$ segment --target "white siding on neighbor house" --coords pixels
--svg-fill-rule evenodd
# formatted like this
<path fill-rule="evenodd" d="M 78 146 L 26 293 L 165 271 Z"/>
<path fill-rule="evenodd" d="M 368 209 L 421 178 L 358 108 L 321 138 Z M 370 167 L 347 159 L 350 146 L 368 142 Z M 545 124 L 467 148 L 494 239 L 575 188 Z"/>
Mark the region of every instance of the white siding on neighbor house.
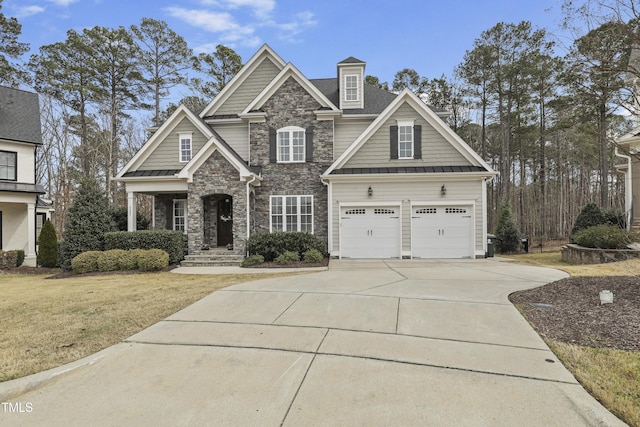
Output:
<path fill-rule="evenodd" d="M 245 123 L 230 123 L 228 124 L 216 124 L 213 126 L 215 130 L 228 144 L 232 148 L 242 157 L 245 161 L 249 159 L 249 136 L 248 138 L 249 126 Z"/>
<path fill-rule="evenodd" d="M 28 211 L 26 203 L 4 203 L 0 202 L 0 210 L 2 213 L 2 246 L 3 250 L 27 250 L 28 242 L 27 238 L 28 232 L 28 222 L 27 217 Z M 35 196 L 30 195 L 30 202 L 35 203 Z M 0 198 L 2 198 L 1 193 Z"/>
<path fill-rule="evenodd" d="M 24 183 L 35 184 L 35 150 L 35 145 L 26 143 L 17 143 L 5 141 L 0 141 L 0 151 L 17 152 L 16 166 L 17 168 L 16 172 L 17 178 L 16 182 Z"/>
<path fill-rule="evenodd" d="M 137 170 L 181 169 L 187 164 L 184 162 L 180 162 L 179 153 L 179 134 L 184 133 L 192 133 L 192 158 L 203 147 L 207 140 L 205 136 L 185 117 L 180 122 L 156 148 L 142 164 Z"/>
<path fill-rule="evenodd" d="M 265 58 L 258 66 L 233 93 L 215 112 L 216 115 L 227 114 L 237 114 L 243 111 L 248 105 L 273 79 L 280 71 L 280 68 L 273 63 L 269 58 Z"/>
<path fill-rule="evenodd" d="M 372 123 L 373 119 L 348 119 L 335 122 L 334 137 L 334 160 L 338 158 L 360 135 L 368 126 Z"/>
<path fill-rule="evenodd" d="M 438 132 L 429 124 L 409 105 L 405 103 L 396 111 L 394 115 L 381 126 L 348 161 L 343 167 L 347 168 L 354 167 L 386 167 L 409 166 L 455 166 L 470 165 L 469 161 Z M 399 119 L 415 120 L 414 125 L 422 125 L 422 159 L 390 159 L 390 126 L 396 126 Z"/>
<path fill-rule="evenodd" d="M 411 203 L 416 204 L 426 205 L 430 202 L 444 203 L 448 202 L 455 204 L 461 201 L 475 202 L 475 216 L 474 220 L 475 232 L 475 251 L 483 251 L 483 219 L 482 189 L 483 181 L 480 177 L 461 180 L 453 177 L 449 178 L 425 179 L 423 175 L 410 182 L 376 182 L 375 180 L 367 181 L 358 177 L 358 182 L 332 184 L 332 196 L 333 200 L 331 208 L 333 230 L 332 234 L 333 244 L 332 252 L 336 254 L 339 250 L 340 216 L 339 205 L 346 206 L 350 203 L 366 203 L 372 205 L 383 202 L 401 202 L 402 214 L 402 253 L 405 257 L 410 255 L 411 247 Z M 444 183 L 446 187 L 446 196 L 441 196 L 441 187 Z M 370 197 L 367 195 L 370 185 L 374 194 Z"/>

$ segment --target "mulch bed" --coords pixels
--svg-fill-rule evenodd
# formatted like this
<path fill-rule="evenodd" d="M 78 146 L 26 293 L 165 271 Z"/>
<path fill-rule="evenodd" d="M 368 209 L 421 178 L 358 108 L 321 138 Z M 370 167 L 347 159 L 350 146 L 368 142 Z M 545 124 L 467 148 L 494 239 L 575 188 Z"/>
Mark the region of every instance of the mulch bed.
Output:
<path fill-rule="evenodd" d="M 597 348 L 612 348 L 631 351 L 640 351 L 640 276 L 610 276 L 608 277 L 578 277 L 565 279 L 534 289 L 515 293 L 510 296 L 510 301 L 518 306 L 541 335 L 550 339 L 566 343 Z M 611 290 L 615 301 L 611 304 L 601 304 L 599 294 L 600 290 Z"/>

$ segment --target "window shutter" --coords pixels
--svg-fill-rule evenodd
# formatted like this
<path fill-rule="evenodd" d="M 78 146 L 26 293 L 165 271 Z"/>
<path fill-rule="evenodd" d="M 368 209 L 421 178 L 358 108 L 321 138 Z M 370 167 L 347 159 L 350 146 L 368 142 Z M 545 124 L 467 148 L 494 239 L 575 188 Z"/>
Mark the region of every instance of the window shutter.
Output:
<path fill-rule="evenodd" d="M 393 159 L 398 159 L 398 126 L 390 126 L 390 158 Z"/>
<path fill-rule="evenodd" d="M 166 209 L 166 230 L 173 230 L 173 212 L 174 208 L 173 204 L 173 200 L 167 200 L 165 205 Z"/>
<path fill-rule="evenodd" d="M 315 127 L 311 126 L 306 129 L 305 138 L 305 161 L 308 162 L 312 162 L 313 160 L 313 138 L 314 128 Z"/>
<path fill-rule="evenodd" d="M 269 159 L 271 163 L 276 163 L 277 161 L 277 134 L 275 129 L 270 127 L 269 130 Z"/>
<path fill-rule="evenodd" d="M 422 159 L 422 143 L 421 138 L 422 134 L 421 129 L 421 125 L 414 125 L 414 159 Z"/>

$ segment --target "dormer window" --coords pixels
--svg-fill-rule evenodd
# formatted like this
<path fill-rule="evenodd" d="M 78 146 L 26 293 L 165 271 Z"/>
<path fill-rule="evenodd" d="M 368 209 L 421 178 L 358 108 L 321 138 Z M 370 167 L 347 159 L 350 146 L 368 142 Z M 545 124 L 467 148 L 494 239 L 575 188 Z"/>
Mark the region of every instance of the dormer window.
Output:
<path fill-rule="evenodd" d="M 359 88 L 358 75 L 345 75 L 345 101 L 359 101 Z"/>
<path fill-rule="evenodd" d="M 189 162 L 192 157 L 192 133 L 180 133 L 179 136 L 179 161 L 183 163 Z"/>
<path fill-rule="evenodd" d="M 277 161 L 282 163 L 293 162 L 305 162 L 305 130 L 298 127 L 290 126 L 278 130 L 277 135 Z"/>

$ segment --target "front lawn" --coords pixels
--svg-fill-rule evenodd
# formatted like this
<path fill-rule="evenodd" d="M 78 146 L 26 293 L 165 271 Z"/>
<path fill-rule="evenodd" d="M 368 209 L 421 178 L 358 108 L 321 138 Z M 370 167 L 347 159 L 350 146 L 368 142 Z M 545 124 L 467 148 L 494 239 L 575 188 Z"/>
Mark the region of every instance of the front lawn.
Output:
<path fill-rule="evenodd" d="M 234 284 L 270 277 L 284 276 L 298 273 L 291 273 L 224 275 L 180 275 L 167 272 L 156 273 L 73 276 L 61 279 L 48 279 L 46 275 L 22 274 L 4 274 L 0 271 L 0 382 L 22 377 L 80 359 L 115 344 L 176 312 L 215 291 Z"/>

